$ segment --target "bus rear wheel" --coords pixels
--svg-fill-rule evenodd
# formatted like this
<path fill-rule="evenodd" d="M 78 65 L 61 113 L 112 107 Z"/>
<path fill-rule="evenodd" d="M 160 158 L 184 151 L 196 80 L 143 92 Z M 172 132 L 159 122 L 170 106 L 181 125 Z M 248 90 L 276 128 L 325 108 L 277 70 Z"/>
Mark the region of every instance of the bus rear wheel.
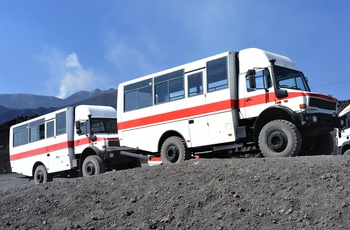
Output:
<path fill-rule="evenodd" d="M 187 148 L 183 139 L 177 136 L 172 136 L 168 138 L 167 138 L 162 145 L 161 150 L 161 156 L 162 162 L 163 164 L 178 163 L 183 162 L 183 161 L 188 159 L 188 153 Z"/>
<path fill-rule="evenodd" d="M 284 120 L 273 120 L 265 125 L 262 129 L 259 135 L 259 147 L 261 151 L 265 156 L 270 157 L 283 157 L 294 156 L 298 154 L 300 150 L 302 142 L 301 134 L 294 124 L 288 121 Z"/>
<path fill-rule="evenodd" d="M 88 177 L 94 175 L 100 174 L 105 172 L 106 169 L 104 161 L 98 156 L 96 155 L 92 155 L 87 157 L 86 157 L 84 161 L 83 162 L 82 169 L 82 173 L 84 177 Z"/>
<path fill-rule="evenodd" d="M 49 176 L 45 166 L 44 165 L 40 165 L 36 167 L 34 173 L 34 183 L 36 184 L 45 183 L 51 180 Z"/>

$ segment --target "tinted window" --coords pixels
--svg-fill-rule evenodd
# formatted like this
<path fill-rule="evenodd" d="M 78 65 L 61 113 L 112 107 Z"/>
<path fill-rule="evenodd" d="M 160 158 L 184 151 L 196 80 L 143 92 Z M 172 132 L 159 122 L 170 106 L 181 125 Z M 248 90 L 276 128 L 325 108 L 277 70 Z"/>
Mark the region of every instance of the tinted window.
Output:
<path fill-rule="evenodd" d="M 95 133 L 117 133 L 117 121 L 116 119 L 104 118 L 92 118 L 91 121 L 91 126 Z"/>
<path fill-rule="evenodd" d="M 40 119 L 40 120 L 32 122 L 29 123 L 30 135 L 30 142 L 33 142 L 44 139 L 45 137 L 45 124 L 44 126 L 45 121 L 44 119 Z"/>
<path fill-rule="evenodd" d="M 146 107 L 150 106 L 153 104 L 152 99 L 152 81 L 153 80 L 149 79 L 129 85 L 128 85 L 124 87 L 124 111 L 128 111 Z"/>
<path fill-rule="evenodd" d="M 279 66 L 275 66 L 274 69 L 278 87 L 281 88 L 286 88 L 299 90 L 306 91 L 310 91 L 310 89 L 304 76 L 301 72 L 283 67 Z"/>
<path fill-rule="evenodd" d="M 66 133 L 66 113 L 65 111 L 57 114 L 56 115 L 56 135 L 60 135 Z"/>
<path fill-rule="evenodd" d="M 46 130 L 46 134 L 47 138 L 53 137 L 54 135 L 54 121 L 49 121 L 48 123 L 47 121 L 46 127 L 47 125 Z"/>
<path fill-rule="evenodd" d="M 26 124 L 17 127 L 13 129 L 13 147 L 23 145 L 28 143 L 29 138 L 28 131 L 28 124 Z"/>
<path fill-rule="evenodd" d="M 228 87 L 227 65 L 227 59 L 228 58 L 224 57 L 207 63 L 207 86 L 208 92 L 222 89 Z"/>
<path fill-rule="evenodd" d="M 194 96 L 203 93 L 202 72 L 198 73 L 192 74 L 188 76 L 188 96 Z"/>
<path fill-rule="evenodd" d="M 157 77 L 154 79 L 155 85 L 155 104 L 157 104 L 170 101 L 179 99 L 184 98 L 184 72 L 185 71 L 181 70 L 177 71 Z"/>

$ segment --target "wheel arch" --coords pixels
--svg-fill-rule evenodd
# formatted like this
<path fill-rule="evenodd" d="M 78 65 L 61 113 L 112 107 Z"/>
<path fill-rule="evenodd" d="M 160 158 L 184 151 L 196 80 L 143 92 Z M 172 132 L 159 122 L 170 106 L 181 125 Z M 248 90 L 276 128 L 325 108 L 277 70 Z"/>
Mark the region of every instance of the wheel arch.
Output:
<path fill-rule="evenodd" d="M 350 141 L 345 141 L 347 142 L 344 142 L 340 148 L 340 150 L 339 154 L 342 155 L 348 150 L 350 149 Z"/>
<path fill-rule="evenodd" d="M 101 152 L 97 147 L 93 146 L 88 146 L 90 147 L 85 148 L 82 153 L 80 159 L 81 163 L 82 162 L 86 159 L 85 158 L 91 155 L 95 155 L 100 156 L 100 152 Z"/>
<path fill-rule="evenodd" d="M 188 148 L 187 143 L 184 137 L 178 132 L 174 130 L 170 130 L 164 133 L 163 134 L 160 138 L 159 140 L 157 150 L 158 148 L 158 153 L 160 153 L 161 147 L 164 141 L 168 138 L 172 136 L 177 136 L 183 139 L 185 143 L 186 147 L 187 148 Z"/>
<path fill-rule="evenodd" d="M 273 120 L 277 120 L 279 119 L 286 120 L 292 123 L 297 126 L 297 122 L 295 114 L 292 110 L 287 107 L 283 106 L 271 106 L 266 109 L 261 113 L 259 115 L 255 121 L 254 126 L 254 135 L 253 133 L 255 143 L 258 143 L 258 140 L 259 134 L 264 125 Z"/>

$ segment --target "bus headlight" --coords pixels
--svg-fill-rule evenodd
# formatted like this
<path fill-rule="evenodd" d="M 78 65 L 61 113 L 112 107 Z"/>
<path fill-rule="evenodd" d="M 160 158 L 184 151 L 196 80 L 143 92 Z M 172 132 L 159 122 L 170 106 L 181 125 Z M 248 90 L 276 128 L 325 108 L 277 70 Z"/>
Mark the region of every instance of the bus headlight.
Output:
<path fill-rule="evenodd" d="M 313 123 L 317 123 L 318 121 L 318 117 L 315 115 L 312 116 L 312 121 Z"/>

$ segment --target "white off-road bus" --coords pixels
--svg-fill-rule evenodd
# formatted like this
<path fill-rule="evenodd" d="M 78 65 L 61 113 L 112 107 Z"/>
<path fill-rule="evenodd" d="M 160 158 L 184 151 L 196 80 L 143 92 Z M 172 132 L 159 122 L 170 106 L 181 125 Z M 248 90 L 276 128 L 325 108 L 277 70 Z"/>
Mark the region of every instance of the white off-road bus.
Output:
<path fill-rule="evenodd" d="M 141 155 L 132 153 L 132 149 L 120 148 L 117 130 L 116 109 L 106 106 L 80 105 L 75 107 L 69 107 L 14 125 L 10 129 L 9 147 L 10 153 L 10 161 L 12 172 L 19 173 L 34 178 L 34 183 L 43 183 L 51 180 L 53 175 L 67 173 L 78 173 L 84 176 L 89 176 L 105 172 L 106 170 L 139 167 L 140 163 L 139 158 L 146 158 Z"/>
<path fill-rule="evenodd" d="M 337 142 L 338 148 L 338 153 L 341 155 L 350 155 L 350 127 L 347 126 L 345 129 L 338 130 Z M 350 123 L 350 105 L 349 105 L 343 109 L 339 114 L 339 116 L 343 116 L 347 118 L 347 125 L 349 125 Z"/>
<path fill-rule="evenodd" d="M 237 52 L 226 52 L 166 70 L 121 83 L 118 87 L 117 117 L 118 121 L 119 138 L 121 146 L 132 147 L 156 156 L 160 156 L 163 163 L 177 163 L 207 151 L 217 151 L 230 150 L 253 145 L 257 146 L 265 156 L 293 156 L 300 153 L 311 154 L 330 154 L 333 149 L 333 141 L 330 133 L 336 127 L 343 127 L 344 120 L 337 116 L 337 101 L 334 97 L 311 92 L 307 80 L 290 59 L 284 56 L 254 48 L 250 48 Z"/>

